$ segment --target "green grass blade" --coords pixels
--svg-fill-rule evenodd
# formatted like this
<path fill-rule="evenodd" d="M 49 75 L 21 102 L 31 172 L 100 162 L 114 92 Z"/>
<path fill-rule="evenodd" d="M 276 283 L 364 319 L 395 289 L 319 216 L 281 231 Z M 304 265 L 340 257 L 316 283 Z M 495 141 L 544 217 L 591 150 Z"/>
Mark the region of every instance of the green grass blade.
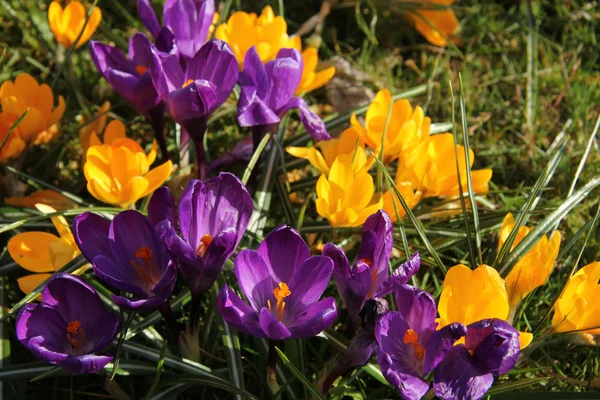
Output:
<path fill-rule="evenodd" d="M 590 152 L 592 147 L 595 142 L 596 136 L 600 127 L 600 114 L 596 121 L 596 123 L 588 141 L 586 148 L 582 157 L 579 164 L 572 182 L 566 197 L 569 198 L 574 191 L 578 180 L 583 170 L 588 158 Z"/>
<path fill-rule="evenodd" d="M 14 129 L 16 129 L 18 126 L 26 116 L 29 111 L 28 107 L 23 113 L 11 126 L 8 131 L 5 135 L 0 146 L 0 153 L 6 144 L 10 136 Z"/>
<path fill-rule="evenodd" d="M 164 341 L 161 349 L 160 356 L 157 364 L 155 377 L 145 397 L 146 399 L 150 399 L 150 397 L 155 390 L 158 386 L 163 371 L 164 363 L 164 359 L 166 354 L 167 348 L 167 341 Z"/>
<path fill-rule="evenodd" d="M 123 209 L 111 207 L 86 207 L 88 208 L 83 208 L 64 210 L 59 211 L 52 213 L 43 214 L 38 216 L 24 218 L 16 221 L 12 223 L 4 225 L 0 228 L 0 234 L 20 227 L 31 222 L 35 222 L 44 220 L 52 217 L 59 216 L 70 216 L 79 215 L 85 212 L 100 212 L 117 213 L 123 211 Z"/>
<path fill-rule="evenodd" d="M 241 350 L 239 338 L 235 330 L 227 322 L 223 320 L 224 333 L 222 336 L 222 341 L 226 351 L 226 355 L 229 368 L 229 373 L 233 386 L 244 392 L 244 372 L 241 360 Z M 236 399 L 242 399 L 241 395 L 236 395 Z"/>
<path fill-rule="evenodd" d="M 265 134 L 258 146 L 256 150 L 253 154 L 248 165 L 245 170 L 242 178 L 242 182 L 246 185 L 256 164 L 258 161 L 264 149 L 271 138 L 271 134 Z"/>
<path fill-rule="evenodd" d="M 304 374 L 295 367 L 281 350 L 276 346 L 275 349 L 286 367 L 288 368 L 293 375 L 297 377 L 302 384 L 306 387 L 315 398 L 321 400 L 325 400 L 325 398 L 317 389 L 304 375 Z"/>

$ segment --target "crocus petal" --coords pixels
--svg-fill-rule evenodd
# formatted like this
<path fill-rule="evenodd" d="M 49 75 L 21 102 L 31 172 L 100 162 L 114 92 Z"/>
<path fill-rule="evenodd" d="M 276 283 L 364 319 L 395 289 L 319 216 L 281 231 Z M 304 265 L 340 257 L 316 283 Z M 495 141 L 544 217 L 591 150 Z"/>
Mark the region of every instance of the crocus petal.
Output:
<path fill-rule="evenodd" d="M 393 225 L 391 220 L 385 211 L 379 210 L 368 218 L 363 226 L 361 244 L 357 259 L 364 259 L 369 260 L 372 264 L 370 267 L 373 282 L 372 285 L 375 291 L 388 276 L 388 266 L 393 244 Z"/>
<path fill-rule="evenodd" d="M 420 268 L 420 256 L 418 252 L 415 252 L 408 261 L 400 265 L 389 277 L 384 280 L 382 284 L 375 293 L 374 297 L 384 297 L 393 291 L 396 286 L 406 284 L 410 279 Z"/>
<path fill-rule="evenodd" d="M 280 111 L 279 115 L 283 114 L 287 111 L 293 109 L 299 109 L 300 113 L 300 119 L 306 130 L 316 141 L 327 140 L 332 139 L 328 132 L 322 119 L 312 112 L 309 109 L 304 99 L 297 97 L 293 97 L 288 102 Z"/>
<path fill-rule="evenodd" d="M 168 110 L 175 120 L 180 122 L 191 121 L 205 116 L 210 113 L 217 103 L 217 86 L 208 81 L 198 79 L 185 87 L 172 91 L 166 100 Z"/>
<path fill-rule="evenodd" d="M 279 282 L 289 283 L 295 271 L 310 255 L 310 250 L 302 238 L 293 228 L 287 226 L 283 226 L 276 229 L 269 234 L 258 247 L 258 251 L 267 264 L 271 269 L 274 275 L 273 277 Z"/>
<path fill-rule="evenodd" d="M 110 69 L 107 73 L 107 80 L 115 90 L 118 93 L 130 102 L 135 104 L 135 99 L 134 95 L 136 86 L 138 82 L 138 77 L 126 71 L 119 70 L 115 69 Z"/>
<path fill-rule="evenodd" d="M 94 347 L 89 352 L 97 352 L 102 351 L 111 344 L 118 333 L 120 323 L 118 315 L 112 312 L 104 312 L 97 320 L 95 328 L 91 331 L 87 333 L 86 339 L 94 343 Z"/>
<path fill-rule="evenodd" d="M 267 305 L 267 301 L 271 298 L 274 289 L 278 283 L 273 280 L 272 272 L 265 260 L 258 251 L 246 249 L 243 249 L 237 256 L 234 261 L 234 271 L 241 289 L 252 307 L 258 312 Z"/>
<path fill-rule="evenodd" d="M 20 312 L 17 318 L 16 331 L 18 340 L 38 356 L 45 359 L 50 362 L 57 362 L 67 357 L 64 351 L 65 338 L 65 321 L 63 317 L 53 309 L 45 305 L 29 303 Z"/>
<path fill-rule="evenodd" d="M 267 63 L 265 67 L 267 73 L 270 79 L 270 84 L 271 90 L 267 101 L 270 107 L 275 110 L 280 110 L 287 104 L 292 97 L 296 88 L 298 87 L 302 73 L 302 58 L 300 53 L 295 49 L 286 48 L 279 51 L 276 59 Z"/>
<path fill-rule="evenodd" d="M 148 219 L 152 225 L 156 227 L 161 222 L 165 219 L 169 221 L 172 226 L 176 226 L 176 209 L 175 200 L 171 191 L 167 186 L 163 186 L 154 191 L 148 206 Z"/>
<path fill-rule="evenodd" d="M 469 349 L 473 351 L 473 358 L 481 368 L 495 375 L 499 375 L 509 372 L 516 364 L 520 350 L 519 335 L 518 331 L 507 322 L 499 319 L 487 319 L 468 325 L 465 341 L 465 346 Z"/>
<path fill-rule="evenodd" d="M 262 337 L 264 334 L 260 326 L 257 313 L 234 292 L 226 285 L 221 290 L 217 299 L 217 307 L 224 320 L 238 330 L 242 332 L 250 333 L 258 337 Z"/>
<path fill-rule="evenodd" d="M 424 373 L 426 374 L 433 370 L 443 359 L 448 351 L 453 348 L 455 342 L 460 338 L 466 334 L 466 327 L 459 323 L 453 323 L 442 328 L 442 329 L 433 331 L 427 340 L 427 343 L 425 349 L 425 356 Z"/>
<path fill-rule="evenodd" d="M 477 400 L 481 399 L 493 383 L 493 376 L 480 368 L 474 363 L 466 347 L 462 345 L 456 345 L 448 352 L 443 360 L 434 371 L 434 390 L 437 397 L 444 400 L 467 399 Z"/>
<path fill-rule="evenodd" d="M 288 328 L 293 338 L 306 338 L 313 337 L 333 324 L 333 323 L 337 317 L 337 311 L 335 299 L 336 298 L 330 297 L 311 304 L 306 307 L 303 312 L 297 316 L 293 322 L 288 325 Z"/>
<path fill-rule="evenodd" d="M 333 268 L 333 262 L 329 257 L 319 256 L 314 256 L 305 260 L 296 270 L 288 283 L 291 294 L 286 300 L 286 312 L 295 317 L 303 312 L 306 307 L 318 301 L 327 287 Z"/>
<path fill-rule="evenodd" d="M 26 269 L 33 272 L 50 272 L 54 270 L 52 261 L 50 257 L 49 249 L 50 243 L 54 242 L 59 239 L 57 236 L 46 232 L 36 232 L 32 231 L 18 234 L 12 237 L 9 241 L 7 246 L 10 255 L 17 264 Z"/>
<path fill-rule="evenodd" d="M 151 46 L 151 58 L 150 71 L 153 83 L 161 98 L 166 101 L 170 92 L 181 88 L 184 83 L 184 72 L 181 67 L 178 56 L 176 54 L 166 53 L 159 50 L 155 46 Z"/>
<path fill-rule="evenodd" d="M 110 356 L 92 354 L 82 355 L 84 356 L 69 357 L 58 363 L 58 364 L 67 371 L 73 374 L 94 374 L 103 369 L 105 365 L 112 361 L 114 357 Z"/>
<path fill-rule="evenodd" d="M 129 62 L 123 52 L 119 49 L 97 41 L 91 41 L 89 45 L 90 49 L 90 54 L 95 65 L 98 71 L 106 80 L 110 82 L 108 72 L 114 69 L 124 71 L 129 71 Z"/>
<path fill-rule="evenodd" d="M 266 101 L 269 85 L 269 78 L 264 63 L 261 61 L 259 56 L 255 47 L 253 46 L 247 51 L 244 61 L 244 71 L 240 75 L 240 83 L 242 90 L 243 95 L 246 89 L 252 87 L 259 99 Z"/>
<path fill-rule="evenodd" d="M 265 336 L 273 340 L 282 340 L 287 338 L 291 336 L 291 333 L 285 325 L 279 321 L 269 312 L 267 308 L 263 307 L 260 312 L 259 320 L 260 326 L 263 331 Z"/>
<path fill-rule="evenodd" d="M 159 238 L 171 252 L 181 259 L 186 259 L 192 261 L 196 260 L 195 250 L 187 243 L 179 237 L 174 227 L 167 218 L 156 226 L 156 231 Z"/>
<path fill-rule="evenodd" d="M 86 212 L 75 217 L 73 224 L 73 236 L 79 248 L 88 261 L 92 262 L 97 255 L 104 255 L 108 257 L 112 256 L 108 239 L 108 234 L 110 226 L 110 221 L 94 213 Z"/>
<path fill-rule="evenodd" d="M 151 4 L 150 0 L 137 0 L 138 13 L 142 22 L 146 27 L 153 37 L 156 38 L 160 30 L 160 25 L 158 19 L 154 10 Z"/>
<path fill-rule="evenodd" d="M 422 333 L 427 332 L 435 321 L 437 311 L 435 301 L 430 294 L 415 287 L 408 285 L 403 285 L 395 287 L 395 297 L 398 310 L 404 319 L 412 329 L 421 335 Z"/>
<path fill-rule="evenodd" d="M 52 276 L 52 274 L 46 273 L 37 273 L 35 274 L 27 275 L 17 279 L 17 281 L 19 288 L 24 294 L 28 294 L 32 292 L 36 288 L 44 282 L 44 281 Z M 42 296 L 38 295 L 37 299 L 41 301 L 41 297 Z"/>
<path fill-rule="evenodd" d="M 132 267 L 127 268 L 122 265 L 117 263 L 111 259 L 100 254 L 99 256 L 95 257 L 92 264 L 95 275 L 103 281 L 113 287 L 135 295 L 136 296 L 146 297 L 147 293 L 142 288 L 142 283 Z"/>
<path fill-rule="evenodd" d="M 151 62 L 151 53 L 150 49 L 152 44 L 146 35 L 138 32 L 133 35 L 129 40 L 128 53 L 128 58 L 136 67 L 139 66 L 147 68 L 150 68 Z"/>

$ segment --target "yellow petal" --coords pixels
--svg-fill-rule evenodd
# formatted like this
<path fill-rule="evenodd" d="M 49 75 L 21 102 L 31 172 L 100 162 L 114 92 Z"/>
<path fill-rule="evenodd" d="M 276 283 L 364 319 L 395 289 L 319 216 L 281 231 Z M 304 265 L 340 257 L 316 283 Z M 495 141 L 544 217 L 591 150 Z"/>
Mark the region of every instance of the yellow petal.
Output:
<path fill-rule="evenodd" d="M 52 274 L 46 273 L 41 273 L 35 274 L 25 276 L 18 279 L 17 281 L 20 289 L 23 293 L 28 294 L 36 288 L 41 284 L 47 279 L 51 277 Z M 36 300 L 41 301 L 41 295 L 38 295 Z"/>
<path fill-rule="evenodd" d="M 59 239 L 57 236 L 44 232 L 25 232 L 16 235 L 9 240 L 8 245 L 8 251 L 14 261 L 22 267 L 33 272 L 49 272 L 54 270 L 52 262 L 48 251 L 50 243 Z"/>
<path fill-rule="evenodd" d="M 16 206 L 30 208 L 34 208 L 37 203 L 47 204 L 57 210 L 62 210 L 74 208 L 78 205 L 60 193 L 50 190 L 41 190 L 25 197 L 13 197 L 4 199 L 6 204 Z"/>
<path fill-rule="evenodd" d="M 148 186 L 142 197 L 146 196 L 153 192 L 165 182 L 169 177 L 171 175 L 173 166 L 170 160 L 149 171 L 144 177 L 148 182 Z"/>
<path fill-rule="evenodd" d="M 126 138 L 126 130 L 125 126 L 123 122 L 119 120 L 112 120 L 106 127 L 104 133 L 104 144 L 113 144 L 114 141 L 118 139 L 122 139 Z"/>
<path fill-rule="evenodd" d="M 533 334 L 528 332 L 519 332 L 519 336 L 520 348 L 522 350 L 526 347 L 532 342 L 533 338 Z"/>

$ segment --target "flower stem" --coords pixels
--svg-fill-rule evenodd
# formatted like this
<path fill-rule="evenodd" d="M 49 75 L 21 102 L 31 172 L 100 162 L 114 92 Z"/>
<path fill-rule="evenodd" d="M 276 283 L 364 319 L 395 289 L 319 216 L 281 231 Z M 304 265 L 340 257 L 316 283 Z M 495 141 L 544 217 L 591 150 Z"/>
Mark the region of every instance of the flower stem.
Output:
<path fill-rule="evenodd" d="M 189 326 L 192 332 L 195 332 L 198 326 L 200 317 L 200 307 L 202 295 L 192 294 L 191 302 L 191 306 Z"/>
<path fill-rule="evenodd" d="M 155 138 L 157 142 L 161 152 L 161 159 L 163 163 L 168 161 L 170 158 L 168 153 L 166 140 L 164 130 L 164 110 L 157 110 L 150 113 L 150 117 L 148 119 L 153 129 Z"/>
<path fill-rule="evenodd" d="M 159 308 L 160 313 L 167 324 L 172 335 L 174 340 L 177 341 L 179 337 L 180 333 L 182 329 L 181 324 L 178 323 L 172 310 L 170 302 L 170 299 L 167 299 Z"/>
<path fill-rule="evenodd" d="M 269 348 L 268 355 L 266 377 L 267 375 L 267 384 L 273 394 L 278 392 L 280 387 L 277 381 L 276 372 L 277 360 L 278 356 L 275 347 L 280 347 L 283 341 L 279 340 L 275 340 L 269 339 Z"/>
<path fill-rule="evenodd" d="M 196 157 L 198 169 L 198 178 L 203 181 L 207 180 L 206 179 L 206 172 L 205 151 L 203 141 L 194 139 L 196 153 Z"/>

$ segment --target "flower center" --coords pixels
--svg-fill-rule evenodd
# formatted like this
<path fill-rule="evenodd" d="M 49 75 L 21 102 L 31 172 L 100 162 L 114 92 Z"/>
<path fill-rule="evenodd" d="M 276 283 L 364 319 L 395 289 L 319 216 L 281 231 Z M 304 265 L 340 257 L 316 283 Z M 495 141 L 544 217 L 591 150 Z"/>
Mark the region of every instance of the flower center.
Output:
<path fill-rule="evenodd" d="M 268 309 L 272 314 L 274 311 L 278 321 L 282 319 L 284 311 L 286 304 L 283 300 L 287 297 L 291 295 L 291 292 L 286 283 L 280 282 L 276 288 L 274 289 L 273 293 L 277 301 L 276 303 L 275 310 L 272 309 L 271 302 L 270 300 L 267 301 Z"/>
<path fill-rule="evenodd" d="M 66 332 L 67 341 L 75 351 L 79 349 L 86 344 L 85 334 L 84 330 L 81 326 L 81 322 L 78 320 L 69 322 L 66 328 L 67 334 Z"/>
<path fill-rule="evenodd" d="M 206 234 L 204 235 L 203 235 L 197 248 L 195 253 L 197 257 L 203 257 L 205 254 L 207 250 L 213 239 L 213 238 L 210 234 Z"/>
<path fill-rule="evenodd" d="M 157 285 L 160 280 L 160 275 L 151 249 L 146 246 L 144 246 L 137 249 L 134 255 L 136 259 L 142 260 L 142 266 L 135 260 L 131 260 L 130 263 L 141 282 L 144 289 L 148 292 Z"/>
<path fill-rule="evenodd" d="M 422 361 L 424 357 L 425 353 L 424 349 L 421 346 L 418 340 L 419 336 L 417 332 L 412 329 L 408 329 L 404 335 L 403 342 L 406 344 L 411 344 L 413 348 L 414 355 L 417 360 Z"/>
<path fill-rule="evenodd" d="M 141 65 L 139 65 L 135 67 L 136 72 L 141 76 L 142 75 L 149 69 Z"/>
<path fill-rule="evenodd" d="M 182 86 L 182 88 L 184 88 L 193 83 L 195 81 L 192 79 L 188 79 Z"/>
<path fill-rule="evenodd" d="M 373 266 L 373 262 L 371 259 L 367 258 L 360 258 L 359 261 L 365 264 L 370 268 Z M 371 274 L 371 281 L 372 285 L 374 283 L 377 276 L 377 269 L 372 269 Z M 368 294 L 368 298 L 371 298 L 373 295 L 373 293 L 376 288 L 372 286 Z"/>

